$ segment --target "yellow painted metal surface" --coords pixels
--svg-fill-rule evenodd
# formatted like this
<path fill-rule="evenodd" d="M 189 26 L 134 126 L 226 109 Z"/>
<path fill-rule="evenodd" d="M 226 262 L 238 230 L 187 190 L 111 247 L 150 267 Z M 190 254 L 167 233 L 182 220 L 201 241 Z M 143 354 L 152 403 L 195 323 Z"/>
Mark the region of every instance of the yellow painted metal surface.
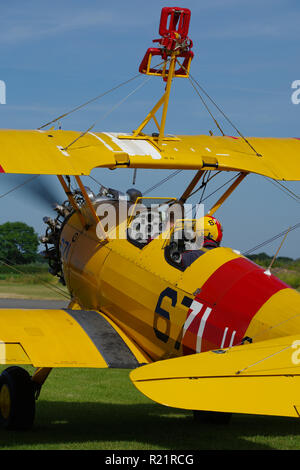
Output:
<path fill-rule="evenodd" d="M 53 130 L 49 131 L 25 130 L 0 130 L 0 136 L 1 154 L 0 165 L 6 173 L 39 174 L 86 175 L 90 173 L 93 168 L 100 167 L 115 168 L 119 166 L 135 168 L 167 168 L 229 170 L 257 173 L 275 179 L 300 180 L 300 141 L 293 138 L 247 138 L 260 156 L 256 155 L 242 138 L 221 137 L 201 135 L 195 136 L 179 136 L 177 141 L 164 141 L 160 150 L 153 142 L 153 138 L 135 139 L 130 139 L 130 134 L 124 139 L 118 138 L 118 134 L 108 133 L 95 133 L 89 132 L 70 146 L 69 145 L 80 136 L 80 132 Z"/>
<path fill-rule="evenodd" d="M 74 145 L 72 158 L 69 152 L 61 150 L 66 146 L 81 133 L 65 131 L 34 131 L 0 130 L 0 136 L 1 154 L 0 163 L 4 171 L 8 173 L 39 174 L 53 174 L 57 175 L 72 174 L 76 175 L 85 174 L 89 174 L 93 166 L 97 165 L 100 161 L 104 162 L 104 166 L 115 163 L 113 156 L 109 150 L 99 141 L 89 134 L 83 139 L 85 140 Z M 101 157 L 99 160 L 99 153 L 101 153 Z"/>
<path fill-rule="evenodd" d="M 102 310 L 108 313 L 121 327 L 131 337 L 154 359 L 160 358 L 165 349 L 159 342 L 155 336 L 153 328 L 154 312 L 157 301 L 157 293 L 168 286 L 168 282 L 149 270 L 146 270 L 143 264 L 143 260 L 147 247 L 142 251 L 125 240 L 120 242 L 124 247 L 124 252 L 121 253 L 113 249 L 105 262 L 102 273 L 101 289 L 100 290 Z M 111 241 L 111 245 L 115 244 Z"/>
<path fill-rule="evenodd" d="M 163 356 L 172 356 L 180 354 L 174 347 L 187 313 L 187 309 L 179 301 L 170 324 L 170 340 L 167 346 L 156 337 L 154 330 L 155 318 L 154 313 L 158 299 L 159 293 L 170 286 L 176 287 L 183 274 L 180 270 L 173 267 L 166 260 L 164 254 L 164 239 L 151 241 L 148 245 L 141 249 L 126 240 L 112 240 L 101 246 L 92 228 L 87 232 L 82 232 L 72 244 L 69 257 L 64 260 L 64 270 L 67 274 L 68 285 L 74 297 L 82 302 L 82 308 L 97 309 L 108 315 L 132 341 L 139 345 L 144 352 L 153 360 L 159 359 Z M 70 227 L 73 225 L 71 218 L 70 223 L 63 231 L 62 237 L 67 240 L 73 240 L 73 233 Z M 161 329 L 167 328 L 164 324 L 157 327 Z"/>
<path fill-rule="evenodd" d="M 98 350 L 89 335 L 84 329 L 73 317 L 63 310 L 46 310 L 36 309 L 32 310 L 0 309 L 0 329 L 1 333 L 0 350 L 0 364 L 30 364 L 36 367 L 46 368 L 59 367 L 85 367 L 106 368 L 110 366 L 105 360 L 110 361 L 110 356 L 105 352 L 106 360 L 102 357 L 100 344 Z M 138 345 L 122 331 L 114 321 L 102 313 L 98 315 L 105 319 L 122 339 L 139 363 L 145 364 L 150 362 L 150 359 Z"/>
<path fill-rule="evenodd" d="M 259 310 L 252 320 L 246 332 L 246 336 L 253 338 L 254 341 L 261 341 L 269 339 L 291 335 L 299 331 L 300 333 L 300 297 L 299 292 L 291 288 L 286 288 L 273 295 Z"/>
<path fill-rule="evenodd" d="M 0 364 L 9 364 L 13 365 L 18 364 L 31 364 L 31 360 L 30 359 L 22 347 L 22 345 L 17 343 L 0 343 Z"/>
<path fill-rule="evenodd" d="M 185 409 L 258 414 L 264 414 L 299 417 L 300 408 L 299 388 L 300 384 L 300 335 L 295 335 L 254 344 L 235 347 L 222 353 L 208 352 L 154 363 L 131 372 L 130 376 L 132 381 L 140 391 L 153 400 L 165 405 Z"/>
<path fill-rule="evenodd" d="M 182 302 L 186 296 L 193 300 L 195 290 L 201 287 L 214 272 L 225 263 L 241 256 L 228 248 L 219 248 L 208 252 L 183 272 L 167 262 L 164 250 L 166 242 L 164 238 L 151 240 L 142 250 L 127 240 L 111 240 L 102 246 L 96 236 L 93 228 L 81 232 L 79 236 L 74 238 L 75 226 L 72 231 L 73 221 L 72 217 L 61 235 L 63 240 L 72 241 L 69 255 L 64 261 L 64 270 L 67 274 L 68 286 L 77 302 L 84 308 L 100 310 L 115 322 L 125 334 L 141 347 L 144 352 L 153 360 L 169 357 L 179 356 L 183 353 L 180 341 L 182 333 L 182 327 L 187 317 L 188 307 Z M 167 289 L 171 289 L 175 292 L 177 301 L 174 306 L 169 298 L 163 298 L 160 308 L 169 311 L 170 320 L 166 320 L 161 316 L 155 313 L 160 294 Z M 168 336 L 168 341 L 164 342 L 156 335 L 155 329 Z"/>
<path fill-rule="evenodd" d="M 224 247 L 209 251 L 183 272 L 170 265 L 164 257 L 165 240 L 154 240 L 141 250 L 127 240 L 110 240 L 108 244 L 96 250 L 91 238 L 81 237 L 81 247 L 88 261 L 85 267 L 88 272 L 101 272 L 101 281 L 90 283 L 86 275 L 72 285 L 74 289 L 84 290 L 119 328 L 154 361 L 151 365 L 137 369 L 131 374 L 131 378 L 139 390 L 154 401 L 177 408 L 289 416 L 298 416 L 300 405 L 298 401 L 298 388 L 300 384 L 298 364 L 290 364 L 295 351 L 292 346 L 299 336 L 288 337 L 295 331 L 300 331 L 299 324 L 300 294 L 289 288 L 280 290 L 264 304 L 251 321 L 245 336 L 252 336 L 255 343 L 249 346 L 235 347 L 225 354 L 205 353 L 182 357 L 182 348 L 177 346 L 188 309 L 181 304 L 184 296 L 193 297 L 195 292 L 224 264 L 242 257 L 239 253 Z M 170 315 L 170 322 L 155 314 L 159 294 L 167 289 L 176 292 L 177 303 L 173 305 L 170 298 L 165 297 L 159 307 Z M 155 328 L 169 338 L 165 343 L 155 335 Z M 69 269 L 74 272 L 79 268 L 73 262 L 78 256 L 69 260 Z M 274 343 L 255 342 L 266 338 L 278 338 Z M 261 366 L 251 367 L 257 361 Z"/>
<path fill-rule="evenodd" d="M 95 230 L 91 228 L 87 231 L 83 231 L 75 238 L 64 264 L 70 289 L 73 296 L 83 308 L 96 309 L 102 311 L 119 326 L 122 331 L 135 342 L 154 360 L 182 355 L 182 349 L 175 346 L 187 316 L 188 308 L 182 304 L 184 296 L 193 299 L 195 294 L 212 275 L 225 264 L 242 257 L 240 253 L 224 246 L 207 252 L 183 272 L 168 263 L 165 257 L 164 249 L 166 241 L 162 239 L 153 240 L 142 249 L 126 240 L 111 240 L 102 246 L 95 234 Z M 265 303 L 254 317 L 245 335 L 251 337 L 265 329 L 272 331 L 271 337 L 281 336 L 300 330 L 299 320 L 300 298 L 299 294 L 291 289 L 282 289 Z M 159 307 L 169 312 L 170 322 L 155 314 L 160 293 L 164 292 L 167 288 L 176 293 L 177 304 L 173 306 L 169 297 L 164 298 Z M 76 230 L 72 217 L 63 231 L 62 237 L 71 241 Z M 285 327 L 276 325 L 286 318 L 286 304 L 291 312 L 290 316 L 295 316 L 294 321 L 286 321 Z M 155 328 L 168 334 L 168 341 L 164 344 L 155 334 Z"/>
<path fill-rule="evenodd" d="M 46 310 L 36 309 L 32 310 L 20 309 L 0 309 L 0 320 L 1 342 L 6 344 L 11 342 L 20 344 L 26 355 L 22 358 L 18 351 L 17 359 L 21 359 L 22 364 L 28 355 L 29 363 L 36 367 L 96 367 L 107 368 L 106 363 L 88 336 L 75 320 L 63 310 Z M 12 352 L 8 344 L 7 349 L 2 347 L 2 363 L 11 363 L 12 361 L 12 355 L 16 353 L 16 349 Z M 9 361 L 5 360 L 6 353 Z"/>

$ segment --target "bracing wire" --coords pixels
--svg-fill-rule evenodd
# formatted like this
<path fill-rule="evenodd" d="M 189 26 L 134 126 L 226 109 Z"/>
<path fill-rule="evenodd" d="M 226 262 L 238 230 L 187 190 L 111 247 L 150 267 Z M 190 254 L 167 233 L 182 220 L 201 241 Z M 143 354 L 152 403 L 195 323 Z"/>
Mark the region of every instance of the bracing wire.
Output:
<path fill-rule="evenodd" d="M 95 127 L 99 122 L 103 120 L 109 115 L 116 109 L 120 106 L 131 96 L 135 93 L 147 83 L 152 78 L 150 77 L 142 83 L 132 91 L 125 97 L 120 101 L 113 107 L 103 116 L 98 120 L 93 123 L 87 130 L 83 132 L 74 140 L 63 149 L 64 150 L 66 151 L 67 149 L 81 138 L 83 137 Z"/>
<path fill-rule="evenodd" d="M 267 240 L 244 252 L 242 254 L 247 256 L 248 255 L 257 250 L 269 244 L 285 235 L 289 230 L 290 232 L 299 228 L 300 228 L 300 222 L 293 226 L 288 228 Z"/>
<path fill-rule="evenodd" d="M 288 231 L 292 231 L 297 229 L 300 228 L 300 222 L 293 226 L 275 235 L 269 239 L 242 253 L 245 255 L 248 255 L 261 248 L 266 245 L 270 244 L 279 238 L 286 235 Z M 299 203 L 300 203 L 300 197 L 284 185 L 278 181 L 273 179 L 271 181 L 269 178 L 265 177 L 265 179 L 274 185 L 280 190 L 284 192 L 284 193 L 295 201 Z"/>
<path fill-rule="evenodd" d="M 139 77 L 140 77 L 140 73 L 131 78 L 115 86 L 103 93 L 98 95 L 95 97 L 79 105 L 67 112 L 59 116 L 47 123 L 39 127 L 38 130 L 40 130 L 60 120 L 61 119 L 66 117 L 71 114 L 96 101 L 127 84 Z"/>
<path fill-rule="evenodd" d="M 295 201 L 299 203 L 300 203 L 300 197 L 288 188 L 278 181 L 273 179 L 270 180 L 269 178 L 265 177 L 265 179 L 275 186 L 280 190 L 290 197 Z"/>
<path fill-rule="evenodd" d="M 220 131 L 223 136 L 225 136 L 225 134 L 223 130 L 211 111 L 210 110 L 207 104 L 199 92 L 194 84 L 193 79 L 192 81 L 191 77 L 188 77 L 190 82 L 194 89 L 197 94 L 202 102 L 208 113 L 209 113 L 215 124 Z"/>
<path fill-rule="evenodd" d="M 30 182 L 35 179 L 41 175 L 35 175 L 29 178 L 25 181 L 19 184 L 8 191 L 7 192 L 0 195 L 0 198 L 2 198 L 13 192 L 18 189 L 24 186 Z"/>
<path fill-rule="evenodd" d="M 119 84 L 104 92 L 79 105 L 68 111 L 62 114 L 50 121 L 37 128 L 37 130 L 41 130 L 46 127 L 60 120 L 81 109 L 92 103 L 113 92 L 133 81 L 139 77 L 141 77 L 141 73 L 139 73 Z M 158 68 L 163 62 L 157 65 L 153 68 Z"/>
<path fill-rule="evenodd" d="M 261 157 L 262 155 L 256 151 L 256 150 L 248 140 L 234 124 L 230 119 L 220 107 L 210 96 L 205 90 L 199 83 L 198 81 L 194 79 L 192 75 L 190 75 L 190 81 L 192 81 L 211 102 L 222 115 L 228 122 L 244 141 L 255 153 L 257 156 Z"/>
<path fill-rule="evenodd" d="M 183 171 L 184 170 L 176 170 L 163 179 L 161 180 L 157 183 L 151 187 L 147 189 L 144 193 L 144 195 L 151 193 L 154 189 L 156 189 L 166 182 L 174 177 Z"/>
<path fill-rule="evenodd" d="M 227 121 L 235 130 L 249 147 L 254 151 L 257 156 L 261 157 L 262 155 L 258 153 L 254 147 L 250 143 L 246 138 L 234 124 L 220 107 L 210 96 L 194 77 L 193 77 L 183 65 L 179 63 L 176 58 L 176 62 L 184 69 L 188 76 L 190 82 L 200 98 L 206 109 L 210 115 L 223 136 L 226 136 L 220 125 L 210 110 L 207 104 L 199 92 L 196 88 L 196 85 L 199 89 L 210 101 L 222 115 Z"/>

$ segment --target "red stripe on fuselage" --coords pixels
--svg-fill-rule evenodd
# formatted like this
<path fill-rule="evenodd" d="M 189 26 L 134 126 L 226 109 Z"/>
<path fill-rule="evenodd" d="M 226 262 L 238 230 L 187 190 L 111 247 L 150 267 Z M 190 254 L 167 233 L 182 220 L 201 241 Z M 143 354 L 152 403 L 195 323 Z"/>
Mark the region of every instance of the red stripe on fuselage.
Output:
<path fill-rule="evenodd" d="M 278 291 L 288 286 L 272 275 L 266 275 L 263 269 L 245 258 L 237 258 L 226 263 L 216 270 L 212 276 L 205 282 L 195 300 L 203 305 L 196 319 L 192 321 L 189 330 L 183 339 L 183 354 L 189 354 L 196 351 L 197 335 L 202 335 L 201 342 L 201 351 L 239 344 L 244 337 L 247 329 L 252 319 L 265 302 Z M 207 307 L 212 309 L 203 329 L 198 327 Z M 189 310 L 187 319 L 192 312 Z"/>
<path fill-rule="evenodd" d="M 5 173 L 5 172 L 2 166 L 0 164 L 0 173 Z"/>

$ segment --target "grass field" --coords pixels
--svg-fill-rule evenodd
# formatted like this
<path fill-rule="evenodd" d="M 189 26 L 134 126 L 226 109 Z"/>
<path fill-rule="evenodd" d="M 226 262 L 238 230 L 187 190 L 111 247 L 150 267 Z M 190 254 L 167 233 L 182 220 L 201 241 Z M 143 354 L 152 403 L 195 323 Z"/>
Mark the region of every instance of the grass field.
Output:
<path fill-rule="evenodd" d="M 13 298 L 36 299 L 50 299 L 67 300 L 68 296 L 67 290 L 63 285 L 58 282 L 58 278 L 54 277 L 48 273 L 48 264 L 37 264 L 35 265 L 28 265 L 18 266 L 12 270 L 7 266 L 0 265 L 0 298 Z"/>
<path fill-rule="evenodd" d="M 61 300 L 67 300 L 67 298 L 63 295 L 57 289 L 51 285 L 51 289 L 49 286 L 36 284 L 26 284 L 26 282 L 15 283 L 15 282 L 0 282 L 0 298 L 19 298 L 28 299 Z M 67 294 L 66 290 L 59 286 L 59 290 L 60 289 Z"/>
<path fill-rule="evenodd" d="M 139 393 L 131 383 L 126 370 L 64 369 L 55 369 L 51 373 L 42 390 L 37 406 L 35 426 L 32 430 L 25 432 L 0 431 L 0 450 L 7 450 L 165 450 L 296 450 L 300 449 L 300 421 L 295 419 L 242 415 L 235 415 L 229 425 L 201 425 L 193 421 L 191 412 L 167 408 L 154 403 Z"/>

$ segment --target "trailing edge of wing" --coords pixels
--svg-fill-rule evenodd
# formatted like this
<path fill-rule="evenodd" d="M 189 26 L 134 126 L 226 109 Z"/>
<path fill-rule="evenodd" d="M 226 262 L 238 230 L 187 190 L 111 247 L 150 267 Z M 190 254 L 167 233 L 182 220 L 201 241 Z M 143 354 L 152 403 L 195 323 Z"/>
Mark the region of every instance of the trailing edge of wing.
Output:
<path fill-rule="evenodd" d="M 249 172 L 254 173 L 281 180 L 300 180 L 300 140 L 296 138 L 247 138 L 254 150 L 241 138 L 208 136 L 204 135 L 192 136 L 179 136 L 174 139 L 165 140 L 160 149 L 155 145 L 154 140 L 148 137 L 132 139 L 129 134 L 105 133 L 98 133 L 88 132 L 83 135 L 79 132 L 56 130 L 45 131 L 39 130 L 0 130 L 0 172 L 7 173 L 33 174 L 88 175 L 94 168 L 103 167 L 114 169 L 119 168 L 185 169 L 196 170 L 202 169 Z"/>
<path fill-rule="evenodd" d="M 131 372 L 130 377 L 134 384 L 140 391 L 153 400 L 164 405 L 183 409 L 284 416 L 300 417 L 300 335 L 274 339 L 248 345 L 237 346 L 227 350 L 212 351 L 158 362 L 142 367 Z"/>
<path fill-rule="evenodd" d="M 57 310 L 35 309 L 31 310 L 15 309 L 0 309 L 0 364 L 30 364 L 36 367 L 78 367 L 111 368 L 134 368 L 149 362 L 147 358 L 126 335 L 103 314 L 96 311 L 88 311 L 63 309 Z"/>

